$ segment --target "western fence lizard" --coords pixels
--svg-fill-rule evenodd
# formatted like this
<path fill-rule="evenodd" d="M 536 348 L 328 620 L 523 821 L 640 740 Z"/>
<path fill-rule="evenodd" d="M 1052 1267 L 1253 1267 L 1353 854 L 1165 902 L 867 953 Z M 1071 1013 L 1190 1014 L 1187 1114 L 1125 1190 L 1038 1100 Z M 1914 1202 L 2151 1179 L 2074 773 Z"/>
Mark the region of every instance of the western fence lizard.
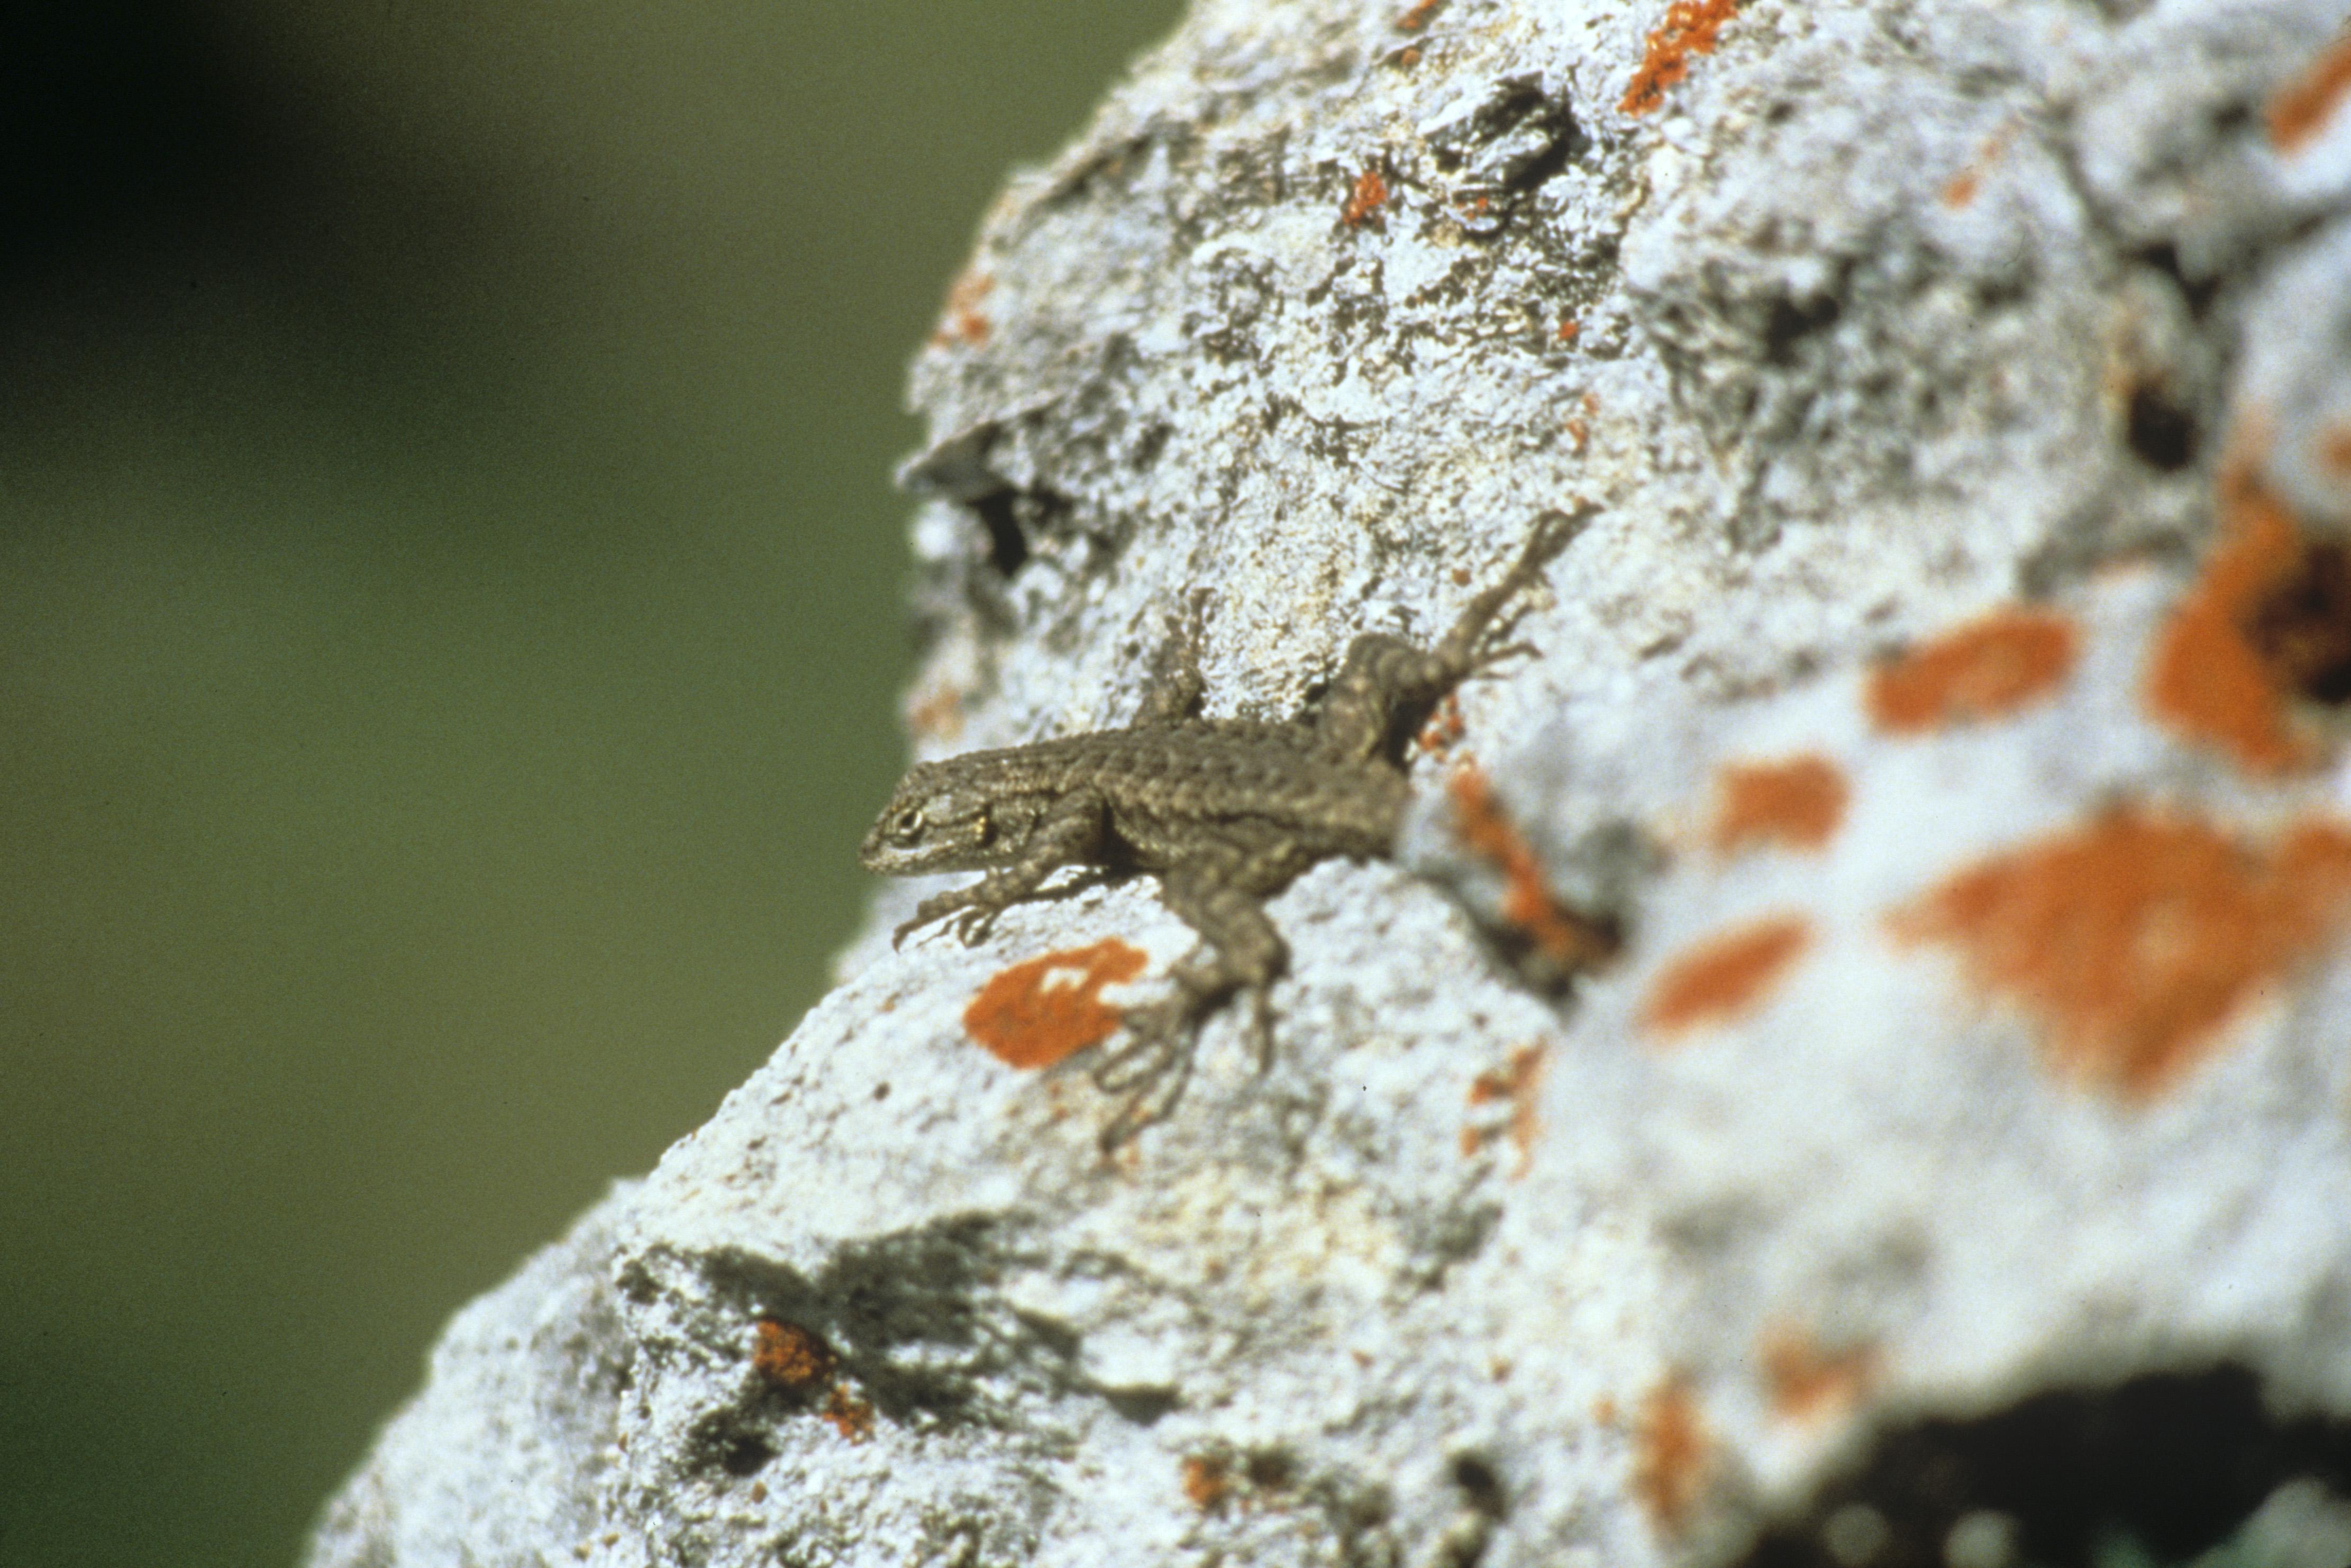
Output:
<path fill-rule="evenodd" d="M 1164 651 L 1133 725 L 914 765 L 860 849 L 866 869 L 893 875 L 984 870 L 980 881 L 925 899 L 893 939 L 945 918 L 967 946 L 982 939 L 1002 909 L 1059 894 L 1043 885 L 1061 867 L 1086 867 L 1098 878 L 1144 871 L 1160 878 L 1162 901 L 1202 938 L 1171 970 L 1172 997 L 1126 1013 L 1131 1039 L 1096 1062 L 1096 1082 L 1128 1098 L 1101 1136 L 1105 1150 L 1166 1113 L 1180 1096 L 1198 1025 L 1240 991 L 1252 994 L 1252 1028 L 1261 1054 L 1270 1050 L 1270 985 L 1285 971 L 1289 952 L 1263 904 L 1323 859 L 1391 856 L 1410 796 L 1403 751 L 1435 706 L 1471 674 L 1528 648 L 1505 642 L 1520 612 L 1503 612 L 1575 534 L 1582 513 L 1545 512 L 1511 569 L 1468 602 L 1446 635 L 1428 650 L 1377 632 L 1357 636 L 1319 707 L 1287 723 L 1196 717 L 1203 685 L 1197 664 L 1198 598 Z"/>

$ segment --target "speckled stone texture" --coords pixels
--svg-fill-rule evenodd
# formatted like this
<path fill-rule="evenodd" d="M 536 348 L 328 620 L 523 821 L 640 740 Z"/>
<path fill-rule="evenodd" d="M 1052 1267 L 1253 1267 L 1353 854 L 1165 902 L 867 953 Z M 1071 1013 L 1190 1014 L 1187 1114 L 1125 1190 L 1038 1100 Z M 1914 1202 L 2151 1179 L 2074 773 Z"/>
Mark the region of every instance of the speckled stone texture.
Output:
<path fill-rule="evenodd" d="M 1203 0 L 1053 165 L 1015 176 L 914 370 L 929 443 L 907 465 L 927 654 L 906 706 L 919 756 L 1122 723 L 1181 594 L 1205 586 L 1210 713 L 1287 716 L 1364 629 L 1428 637 L 1552 506 L 1596 507 L 1520 631 L 1541 653 L 1471 686 L 1429 736 L 1398 863 L 1322 865 L 1271 906 L 1294 951 L 1264 1071 L 1234 1015 L 1212 1020 L 1176 1113 L 1106 1161 L 1083 1051 L 1189 942 L 1144 880 L 1011 911 L 979 947 L 884 935 L 933 884 L 886 888 L 831 995 L 712 1121 L 450 1326 L 423 1390 L 321 1519 L 313 1564 L 1906 1564 L 2184 1561 L 2235 1532 L 2225 1561 L 2339 1568 L 2351 1491 L 2351 49 L 2344 4 L 2051 5 Z"/>

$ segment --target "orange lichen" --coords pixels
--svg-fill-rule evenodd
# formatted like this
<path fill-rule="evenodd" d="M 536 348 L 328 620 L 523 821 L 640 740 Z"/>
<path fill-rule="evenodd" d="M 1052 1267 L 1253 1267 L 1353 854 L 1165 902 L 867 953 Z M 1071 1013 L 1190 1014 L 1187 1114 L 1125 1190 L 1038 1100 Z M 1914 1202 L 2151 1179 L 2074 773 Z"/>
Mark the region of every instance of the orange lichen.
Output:
<path fill-rule="evenodd" d="M 820 1415 L 833 1425 L 842 1437 L 853 1443 L 862 1443 L 872 1436 L 875 1427 L 875 1410 L 871 1403 L 854 1395 L 846 1383 L 836 1385 Z"/>
<path fill-rule="evenodd" d="M 1955 210 L 1969 205 L 1979 193 L 1984 172 L 2004 153 L 2011 133 L 2010 128 L 2003 128 L 1987 141 L 1972 160 L 1948 182 L 1940 193 L 1939 200 L 1945 207 Z"/>
<path fill-rule="evenodd" d="M 2250 633 L 2264 609 L 2291 589 L 2304 568 L 2304 549 L 2295 519 L 2257 477 L 2251 461 L 2240 458 L 2227 465 L 2220 483 L 2219 538 L 2194 584 L 2178 604 L 2156 640 L 2145 696 L 2153 716 L 2189 741 L 2219 748 L 2249 771 L 2273 775 L 2310 761 L 2311 748 L 2294 728 L 2286 704 L 2287 684 Z"/>
<path fill-rule="evenodd" d="M 1389 198 L 1387 184 L 1375 168 L 1365 168 L 1354 182 L 1349 197 L 1343 209 L 1342 222 L 1349 227 L 1359 227 L 1367 223 L 1380 224 L 1380 212 Z"/>
<path fill-rule="evenodd" d="M 932 345 L 945 348 L 958 343 L 975 347 L 985 342 L 992 330 L 990 320 L 978 310 L 978 306 L 995 287 L 995 280 L 988 275 L 967 271 L 953 280 L 943 308 L 941 323 L 931 337 Z"/>
<path fill-rule="evenodd" d="M 905 710 L 909 728 L 918 737 L 951 741 L 960 737 L 964 721 L 959 691 L 951 685 L 940 683 L 914 698 Z"/>
<path fill-rule="evenodd" d="M 1588 441 L 1588 425 L 1583 418 L 1572 417 L 1565 422 L 1564 429 L 1569 436 L 1573 452 L 1580 456 L 1585 451 Z"/>
<path fill-rule="evenodd" d="M 1812 942 L 1810 922 L 1795 915 L 1766 919 L 1708 938 L 1667 963 L 1653 982 L 1642 1019 L 1644 1027 L 1656 1034 L 1675 1034 L 1699 1025 L 1728 1021 L 1755 1007 Z"/>
<path fill-rule="evenodd" d="M 1509 1099 L 1514 1089 L 1514 1071 L 1508 1070 L 1491 1070 L 1475 1074 L 1466 1093 L 1466 1103 L 1472 1106 L 1480 1106 Z"/>
<path fill-rule="evenodd" d="M 1644 1399 L 1637 1422 L 1632 1489 L 1659 1531 L 1676 1534 L 1687 1524 L 1710 1478 L 1715 1460 L 1713 1441 L 1701 1420 L 1695 1397 L 1685 1377 L 1676 1375 L 1666 1379 Z"/>
<path fill-rule="evenodd" d="M 1580 335 L 1581 328 L 1580 322 L 1572 316 L 1561 319 L 1556 328 L 1556 337 L 1561 343 L 1573 343 Z"/>
<path fill-rule="evenodd" d="M 1832 1353 L 1826 1351 L 1806 1332 L 1783 1323 L 1766 1330 L 1758 1349 L 1775 1412 L 1784 1419 L 1805 1421 L 1848 1410 L 1856 1404 L 1877 1375 L 1879 1357 L 1875 1346 L 1860 1345 Z"/>
<path fill-rule="evenodd" d="M 1396 19 L 1395 26 L 1397 31 L 1405 33 L 1416 33 L 1426 27 L 1444 0 L 1417 0 L 1412 6 Z"/>
<path fill-rule="evenodd" d="M 1738 11 L 1740 0 L 1673 0 L 1663 20 L 1647 34 L 1643 62 L 1634 74 L 1617 108 L 1629 115 L 1647 112 L 1662 104 L 1665 91 L 1687 77 L 1689 56 L 1711 53 L 1717 46 L 1719 30 Z"/>
<path fill-rule="evenodd" d="M 2248 844 L 2205 821 L 2126 806 L 2080 828 L 2049 837 L 1961 871 L 1888 922 L 1897 939 L 1953 946 L 1976 988 L 2022 1006 L 2041 1025 L 2045 1060 L 2068 1081 L 2108 1086 L 2135 1100 L 2154 1095 L 2204 1056 L 2232 1015 L 2283 982 L 2338 934 L 2351 910 L 2351 825 L 2318 816 L 2304 820 L 2266 850 Z"/>
<path fill-rule="evenodd" d="M 1180 1465 L 1180 1486 L 1186 1498 L 1196 1509 L 1205 1512 L 1220 1509 L 1231 1492 L 1231 1480 L 1226 1462 L 1216 1455 L 1186 1456 Z"/>
<path fill-rule="evenodd" d="M 2346 92 L 2351 90 L 2351 34 L 2325 47 L 2299 77 L 2271 97 L 2264 111 L 2271 144 L 2282 152 L 2293 152 L 2315 138 L 2332 118 Z"/>
<path fill-rule="evenodd" d="M 1537 1106 L 1546 1052 L 1541 1045 L 1528 1045 L 1512 1051 L 1507 1069 L 1479 1073 L 1472 1081 L 1467 1096 L 1472 1107 L 1507 1100 L 1512 1110 L 1503 1128 L 1489 1130 L 1465 1125 L 1461 1139 L 1464 1155 L 1474 1155 L 1497 1131 L 1506 1134 L 1519 1156 L 1510 1176 L 1514 1180 L 1523 1178 L 1531 1167 L 1532 1148 L 1541 1130 Z"/>
<path fill-rule="evenodd" d="M 2075 660 L 2077 638 L 2072 622 L 2053 613 L 2005 608 L 1914 648 L 1873 671 L 1865 697 L 1873 721 L 1882 729 L 1896 734 L 1923 732 L 1952 724 L 2004 716 L 2052 693 L 2068 675 Z"/>
<path fill-rule="evenodd" d="M 780 1387 L 796 1394 L 831 1379 L 838 1367 L 838 1358 L 821 1338 L 798 1324 L 771 1319 L 758 1320 L 752 1364 L 758 1373 Z"/>
<path fill-rule="evenodd" d="M 1416 737 L 1416 745 L 1423 753 L 1444 757 L 1466 734 L 1466 725 L 1456 696 L 1449 694 L 1437 707 Z"/>
<path fill-rule="evenodd" d="M 1607 958 L 1616 950 L 1614 937 L 1604 927 L 1565 908 L 1551 896 L 1532 849 L 1500 810 L 1485 774 L 1474 767 L 1462 767 L 1452 775 L 1447 787 L 1456 808 L 1457 824 L 1466 844 L 1500 870 L 1506 882 L 1500 917 L 1522 935 L 1536 951 L 1565 970 L 1582 970 Z"/>
<path fill-rule="evenodd" d="M 1710 838 L 1717 852 L 1726 855 L 1775 842 L 1792 849 L 1815 850 L 1824 845 L 1842 822 L 1850 790 L 1842 771 L 1825 758 L 1807 754 L 1774 763 L 1731 764 L 1722 768 L 1718 778 L 1718 807 Z"/>
<path fill-rule="evenodd" d="M 2351 476 L 2351 423 L 2336 422 L 2325 426 L 2316 435 L 2317 459 L 2320 465 L 2346 476 Z"/>
<path fill-rule="evenodd" d="M 1107 938 L 1086 948 L 1058 951 L 1011 967 L 992 977 L 966 1008 L 963 1022 L 973 1038 L 1000 1060 L 1016 1068 L 1044 1068 L 1100 1042 L 1119 1028 L 1122 1016 L 1118 1009 L 1098 999 L 1102 987 L 1133 979 L 1146 965 L 1147 954 L 1116 938 Z"/>

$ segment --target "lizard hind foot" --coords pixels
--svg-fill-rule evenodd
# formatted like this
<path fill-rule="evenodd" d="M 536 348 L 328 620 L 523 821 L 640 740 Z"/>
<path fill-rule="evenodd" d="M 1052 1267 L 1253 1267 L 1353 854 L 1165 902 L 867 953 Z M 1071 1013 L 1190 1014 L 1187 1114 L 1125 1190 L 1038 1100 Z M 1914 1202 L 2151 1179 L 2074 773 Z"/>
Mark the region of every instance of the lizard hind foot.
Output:
<path fill-rule="evenodd" d="M 1589 501 L 1577 498 L 1569 508 L 1549 507 L 1535 517 L 1532 532 L 1507 577 L 1520 586 L 1529 586 L 1540 579 L 1543 568 L 1571 544 L 1599 508 Z"/>

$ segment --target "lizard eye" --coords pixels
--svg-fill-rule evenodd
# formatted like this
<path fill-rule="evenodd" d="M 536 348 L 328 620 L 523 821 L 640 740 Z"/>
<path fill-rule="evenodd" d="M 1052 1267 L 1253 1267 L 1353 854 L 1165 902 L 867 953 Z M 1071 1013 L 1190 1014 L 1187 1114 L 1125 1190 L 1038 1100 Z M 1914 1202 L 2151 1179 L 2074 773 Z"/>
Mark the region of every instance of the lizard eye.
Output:
<path fill-rule="evenodd" d="M 904 841 L 911 841 L 920 836 L 925 826 L 925 813 L 920 806 L 910 806 L 898 812 L 892 820 L 889 831 L 893 837 Z"/>

